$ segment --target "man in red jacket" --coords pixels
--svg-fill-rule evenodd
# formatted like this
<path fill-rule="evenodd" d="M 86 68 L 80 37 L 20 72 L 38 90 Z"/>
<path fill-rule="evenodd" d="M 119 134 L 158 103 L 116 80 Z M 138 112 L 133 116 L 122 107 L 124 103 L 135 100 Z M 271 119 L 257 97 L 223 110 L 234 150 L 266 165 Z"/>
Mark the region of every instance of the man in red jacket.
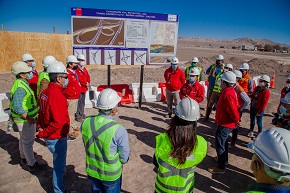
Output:
<path fill-rule="evenodd" d="M 178 67 L 179 62 L 177 57 L 173 57 L 171 60 L 171 67 L 165 70 L 164 76 L 166 83 L 166 97 L 167 101 L 168 113 L 166 116 L 167 118 L 171 118 L 172 114 L 172 109 L 173 101 L 174 99 L 175 105 L 180 103 L 180 98 L 179 93 L 182 86 L 185 82 L 186 81 L 185 77 L 185 73 Z"/>
<path fill-rule="evenodd" d="M 30 88 L 33 90 L 35 98 L 37 95 L 37 84 L 39 75 L 35 68 L 36 64 L 35 59 L 29 54 L 27 53 L 22 55 L 22 61 L 26 63 L 29 67 L 32 67 L 31 75 L 28 76 L 31 76 L 32 75 L 28 81 Z"/>
<path fill-rule="evenodd" d="M 66 58 L 68 77 L 68 84 L 66 88 L 64 90 L 64 94 L 68 100 L 69 107 L 68 108 L 70 120 L 70 131 L 68 136 L 68 140 L 75 140 L 79 135 L 80 134 L 76 131 L 80 131 L 80 129 L 77 125 L 75 118 L 75 114 L 77 109 L 78 100 L 81 92 L 81 87 L 78 76 L 76 72 L 79 62 L 75 56 L 74 55 L 70 55 Z"/>
<path fill-rule="evenodd" d="M 238 109 L 239 107 L 237 95 L 234 89 L 234 86 L 236 82 L 236 76 L 232 71 L 228 71 L 223 73 L 221 77 L 221 84 L 222 90 L 220 94 L 220 97 L 217 104 L 216 110 L 215 121 L 218 126 L 217 128 L 215 140 L 215 146 L 218 157 L 218 167 L 209 167 L 208 170 L 209 172 L 214 173 L 225 174 L 225 165 L 228 160 L 228 137 L 232 130 L 236 128 L 239 124 L 240 115 Z"/>
<path fill-rule="evenodd" d="M 180 95 L 181 99 L 188 97 L 189 97 L 195 100 L 196 102 L 201 103 L 204 99 L 205 91 L 203 86 L 199 83 L 198 78 L 200 74 L 199 68 L 195 67 L 189 70 L 189 77 L 186 83 L 184 84 L 183 85 L 180 91 Z"/>
<path fill-rule="evenodd" d="M 68 112 L 68 105 L 67 100 L 63 93 L 63 89 L 68 83 L 67 71 L 63 63 L 59 62 L 51 63 L 47 70 L 48 74 L 49 72 L 50 82 L 48 88 L 43 91 L 40 96 L 39 119 L 38 119 L 40 128 L 42 128 L 34 135 L 40 138 L 44 138 L 47 144 L 47 147 L 53 155 L 53 184 L 54 192 L 65 192 L 65 189 L 63 185 L 63 172 L 66 165 L 67 137 L 69 131 L 70 123 Z"/>
<path fill-rule="evenodd" d="M 77 111 L 76 110 L 75 120 L 79 122 L 82 122 L 84 118 L 85 120 L 86 115 L 84 113 L 85 101 L 86 93 L 88 90 L 88 89 L 90 82 L 90 76 L 86 68 L 85 67 L 85 57 L 83 54 L 79 54 L 77 57 L 77 58 L 80 63 L 80 65 L 76 72 L 78 76 L 81 87 L 81 93 L 78 100 Z"/>

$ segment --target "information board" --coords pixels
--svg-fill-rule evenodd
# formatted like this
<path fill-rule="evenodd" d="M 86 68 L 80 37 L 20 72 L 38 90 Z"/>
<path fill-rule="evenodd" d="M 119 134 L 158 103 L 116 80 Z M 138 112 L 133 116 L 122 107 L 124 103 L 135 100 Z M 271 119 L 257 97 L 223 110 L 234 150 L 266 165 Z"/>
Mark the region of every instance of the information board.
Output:
<path fill-rule="evenodd" d="M 94 9 L 84 8 L 71 8 L 71 20 L 73 49 L 74 55 L 84 54 L 88 65 L 135 65 L 158 64 L 164 64 L 169 63 L 168 60 L 176 55 L 178 32 L 178 25 L 179 15 L 167 14 L 128 11 L 114 10 Z"/>

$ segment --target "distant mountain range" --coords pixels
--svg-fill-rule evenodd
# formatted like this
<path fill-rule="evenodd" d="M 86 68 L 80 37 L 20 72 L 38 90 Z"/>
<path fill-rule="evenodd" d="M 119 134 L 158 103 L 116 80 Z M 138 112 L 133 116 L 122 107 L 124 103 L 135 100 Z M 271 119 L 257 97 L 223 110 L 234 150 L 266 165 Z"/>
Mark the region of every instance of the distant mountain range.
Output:
<path fill-rule="evenodd" d="M 266 39 L 262 39 L 244 38 L 239 38 L 231 40 L 226 40 L 210 38 L 191 37 L 190 37 L 179 37 L 179 39 L 184 40 L 191 40 L 193 41 L 207 43 L 205 42 L 211 43 L 215 42 L 216 43 L 233 44 L 244 45 L 255 45 L 259 44 L 263 45 L 268 44 L 274 45 L 278 44 L 282 46 L 290 46 L 290 45 L 277 43 L 271 40 Z"/>

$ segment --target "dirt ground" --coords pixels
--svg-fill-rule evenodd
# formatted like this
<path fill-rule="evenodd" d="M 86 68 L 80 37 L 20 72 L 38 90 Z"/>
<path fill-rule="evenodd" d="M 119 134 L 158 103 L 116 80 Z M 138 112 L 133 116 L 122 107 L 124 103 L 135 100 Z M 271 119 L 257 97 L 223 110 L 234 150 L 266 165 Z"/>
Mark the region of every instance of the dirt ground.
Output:
<path fill-rule="evenodd" d="M 142 103 L 142 108 L 138 110 L 138 103 L 133 103 L 119 107 L 119 113 L 115 120 L 122 124 L 128 131 L 131 150 L 130 160 L 124 167 L 122 181 L 122 191 L 135 193 L 138 192 L 146 193 L 154 192 L 155 172 L 152 162 L 155 144 L 155 136 L 166 131 L 169 120 L 164 118 L 166 111 L 166 102 Z M 247 185 L 256 182 L 250 170 L 250 161 L 252 154 L 247 147 L 247 143 L 251 141 L 246 135 L 249 128 L 249 114 L 247 111 L 242 118 L 242 126 L 237 144 L 237 146 L 229 150 L 229 165 L 224 175 L 213 175 L 207 172 L 207 168 L 217 164 L 214 158 L 216 154 L 214 146 L 214 139 L 216 127 L 214 120 L 214 113 L 211 114 L 211 118 L 209 122 L 203 124 L 202 119 L 199 122 L 198 134 L 204 137 L 208 142 L 208 150 L 207 155 L 201 164 L 196 167 L 196 171 L 195 192 L 241 192 L 246 191 Z M 275 72 L 275 88 L 271 90 L 271 98 L 263 120 L 263 126 L 265 130 L 271 128 L 272 112 L 275 112 L 279 101 L 280 91 L 285 85 L 285 81 L 287 76 L 290 71 L 290 55 L 255 52 L 250 52 L 228 49 L 198 47 L 194 46 L 187 42 L 178 43 L 177 56 L 181 62 L 180 68 L 184 69 L 189 63 L 193 56 L 199 57 L 200 63 L 204 70 L 215 61 L 215 55 L 222 54 L 225 58 L 225 63 L 231 63 L 236 69 L 242 62 L 247 61 L 250 65 L 250 74 L 253 76 L 267 74 L 271 77 L 274 70 Z M 0 175 L 0 192 L 6 193 L 19 192 L 27 193 L 36 192 L 40 193 L 45 192 L 53 192 L 52 185 L 52 156 L 46 147 L 43 140 L 36 139 L 34 146 L 34 152 L 37 153 L 37 160 L 41 162 L 47 162 L 49 166 L 47 170 L 34 174 L 29 173 L 25 168 L 21 168 L 18 147 L 18 133 L 13 131 L 10 135 L 5 133 L 7 122 L 1 122 L 0 127 L 0 170 L 2 175 Z M 69 192 L 78 193 L 82 193 L 91 192 L 89 182 L 86 177 L 85 168 L 85 153 L 81 137 L 78 137 L 76 141 L 68 142 L 67 164 L 64 179 L 65 186 Z M 116 68 L 112 67 L 111 74 L 111 84 L 127 84 L 140 82 L 140 67 L 120 68 Z M 162 82 L 164 72 L 167 67 L 162 67 L 146 66 L 144 74 L 144 82 Z M 107 84 L 107 72 L 106 68 L 99 68 L 89 70 L 92 80 L 92 85 L 99 86 L 97 85 Z M 0 93 L 9 92 L 14 79 L 13 75 L 9 73 L 2 73 L 0 77 L 1 86 Z M 97 109 L 85 109 L 85 115 L 93 115 L 97 114 Z M 205 114 L 206 99 L 201 104 L 201 115 Z M 8 100 L 3 101 L 4 108 L 8 108 Z M 254 130 L 257 131 L 257 125 Z"/>

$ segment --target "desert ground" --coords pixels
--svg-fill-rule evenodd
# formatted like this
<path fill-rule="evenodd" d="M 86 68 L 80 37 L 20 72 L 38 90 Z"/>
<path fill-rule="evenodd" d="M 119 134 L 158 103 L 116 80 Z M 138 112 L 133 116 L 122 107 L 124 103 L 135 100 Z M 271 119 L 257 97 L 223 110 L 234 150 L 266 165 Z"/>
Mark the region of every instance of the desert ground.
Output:
<path fill-rule="evenodd" d="M 143 103 L 140 110 L 137 103 L 128 104 L 118 107 L 119 113 L 116 117 L 116 121 L 123 125 L 128 131 L 131 150 L 130 160 L 124 167 L 122 178 L 122 192 L 143 193 L 153 193 L 156 173 L 152 161 L 155 145 L 155 136 L 166 131 L 170 119 L 163 118 L 166 113 L 166 102 L 157 102 Z M 190 63 L 193 56 L 199 57 L 199 64 L 205 71 L 215 60 L 216 55 L 221 54 L 225 57 L 225 63 L 231 63 L 236 68 L 245 61 L 250 64 L 250 75 L 255 76 L 267 74 L 270 78 L 275 70 L 275 88 L 271 89 L 271 97 L 263 121 L 263 129 L 271 129 L 272 112 L 276 111 L 279 101 L 281 89 L 285 86 L 286 77 L 290 71 L 290 55 L 228 49 L 220 49 L 218 45 L 214 47 L 210 47 L 205 44 L 198 45 L 189 40 L 180 40 L 178 43 L 177 56 L 181 62 L 180 68 L 185 69 Z M 250 168 L 252 152 L 247 148 L 247 144 L 252 140 L 246 136 L 249 129 L 249 112 L 243 114 L 241 128 L 236 147 L 229 149 L 229 164 L 224 175 L 217 174 L 211 175 L 206 169 L 217 164 L 214 159 L 216 155 L 214 144 L 216 125 L 214 121 L 214 113 L 211 114 L 209 122 L 202 122 L 202 117 L 199 121 L 198 134 L 204 137 L 208 143 L 208 152 L 204 160 L 196 167 L 195 180 L 195 192 L 245 192 L 248 184 L 256 182 Z M 18 132 L 5 133 L 7 122 L 1 122 L 0 127 L 0 193 L 22 192 L 20 193 L 43 192 L 53 192 L 52 185 L 52 156 L 41 139 L 36 139 L 34 145 L 34 151 L 39 162 L 48 163 L 48 170 L 32 174 L 20 166 L 18 143 Z M 90 185 L 85 173 L 85 152 L 81 136 L 74 141 L 68 143 L 67 161 L 66 172 L 64 176 L 64 183 L 68 192 L 77 193 L 84 193 L 91 192 Z M 140 82 L 140 67 L 131 67 L 111 68 L 111 84 L 127 84 Z M 145 66 L 144 82 L 164 82 L 163 74 L 167 66 Z M 107 69 L 103 67 L 89 70 L 91 77 L 91 85 L 97 86 L 107 84 Z M 1 73 L 0 80 L 1 84 L 0 93 L 9 92 L 15 77 L 10 73 Z M 85 109 L 85 115 L 97 115 L 98 109 Z M 201 104 L 201 115 L 205 114 L 206 98 Z M 3 100 L 4 109 L 8 107 L 8 100 Z M 257 125 L 254 130 L 257 131 Z"/>

